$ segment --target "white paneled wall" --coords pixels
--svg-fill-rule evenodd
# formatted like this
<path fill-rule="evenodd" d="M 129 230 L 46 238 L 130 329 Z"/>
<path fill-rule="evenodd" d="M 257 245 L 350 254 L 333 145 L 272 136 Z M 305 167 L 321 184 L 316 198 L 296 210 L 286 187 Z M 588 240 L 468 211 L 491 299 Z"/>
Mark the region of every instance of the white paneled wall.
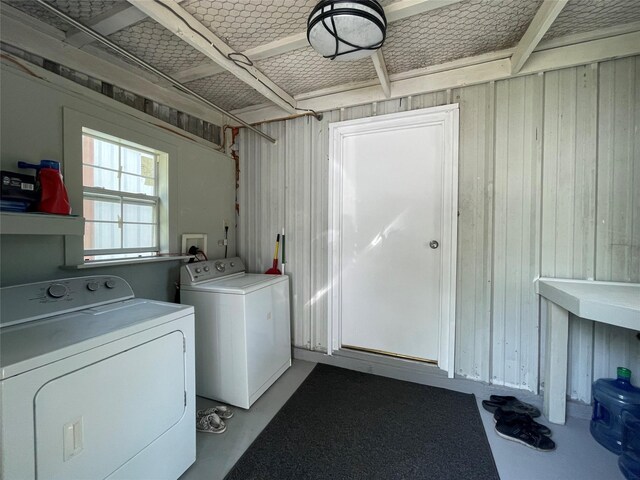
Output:
<path fill-rule="evenodd" d="M 326 112 L 322 121 L 306 117 L 262 125 L 263 129 L 279 141 L 274 146 L 244 129 L 240 136 L 240 179 L 238 231 L 238 251 L 253 272 L 269 268 L 276 234 L 285 226 L 287 234 L 287 272 L 291 275 L 294 345 L 326 352 L 327 321 L 328 125 L 332 122 L 459 102 L 460 106 L 459 210 L 456 324 L 456 375 L 537 392 L 543 384 L 544 333 L 539 303 L 532 284 L 539 275 L 640 282 L 640 58 L 636 57 L 457 89 Z M 570 320 L 570 393 L 573 398 L 589 402 L 591 382 L 598 377 L 613 376 L 618 365 L 629 366 L 640 379 L 640 344 L 633 331 L 598 325 L 579 319 Z"/>

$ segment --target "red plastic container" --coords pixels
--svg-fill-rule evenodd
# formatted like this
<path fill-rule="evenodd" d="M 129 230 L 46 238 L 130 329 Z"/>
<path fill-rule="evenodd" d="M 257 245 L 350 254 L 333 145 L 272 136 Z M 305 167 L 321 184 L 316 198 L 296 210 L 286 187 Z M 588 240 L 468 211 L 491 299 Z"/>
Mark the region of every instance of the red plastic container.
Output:
<path fill-rule="evenodd" d="M 60 171 L 52 168 L 41 168 L 39 171 L 39 177 L 41 196 L 37 211 L 55 214 L 67 215 L 71 213 L 71 208 L 66 190 Z"/>

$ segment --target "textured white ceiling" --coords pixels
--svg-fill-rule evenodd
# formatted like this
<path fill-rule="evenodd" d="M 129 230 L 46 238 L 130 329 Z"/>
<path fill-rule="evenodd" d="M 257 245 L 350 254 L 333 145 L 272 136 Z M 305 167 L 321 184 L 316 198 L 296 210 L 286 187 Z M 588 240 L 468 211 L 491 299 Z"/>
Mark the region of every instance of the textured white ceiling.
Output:
<path fill-rule="evenodd" d="M 242 108 L 247 106 L 270 102 L 266 98 L 233 75 L 225 72 L 186 83 L 185 85 L 220 107 L 229 110 Z"/>
<path fill-rule="evenodd" d="M 193 16 L 227 42 L 230 46 L 238 51 L 243 51 L 294 34 L 305 31 L 307 18 L 318 0 L 239 0 L 231 1 L 209 0 L 187 0 L 181 5 Z M 383 0 L 379 2 L 384 6 L 393 2 L 393 0 Z"/>
<path fill-rule="evenodd" d="M 543 0 L 465 0 L 459 3 L 389 24 L 387 38 L 383 51 L 390 75 L 515 46 L 519 41 Z M 185 0 L 180 5 L 237 51 L 242 51 L 305 31 L 307 17 L 318 0 Z M 289 94 L 294 95 L 349 83 L 377 79 L 371 59 L 353 62 L 336 62 L 325 59 L 307 47 L 256 62 L 256 66 Z M 212 61 L 149 18 L 110 35 L 111 40 L 169 75 Z M 546 39 L 640 21 L 640 0 L 570 0 L 545 36 Z M 265 98 L 231 74 L 225 72 L 191 82 L 187 85 L 223 108 L 234 109 L 265 102 Z M 68 14 L 85 23 L 90 23 L 91 19 L 119 5 L 125 4 L 124 0 L 47 0 Z M 3 4 L 8 4 L 65 32 L 70 28 L 66 23 L 31 0 L 3 0 Z M 392 4 L 395 0 L 381 0 L 383 7 Z"/>
<path fill-rule="evenodd" d="M 73 18 L 85 22 L 123 2 L 123 0 L 47 0 L 53 5 Z M 45 22 L 65 32 L 71 28 L 70 25 L 50 11 L 31 0 L 4 0 L 5 3 Z"/>
<path fill-rule="evenodd" d="M 307 47 L 261 61 L 256 65 L 263 73 L 291 95 L 297 94 L 348 83 L 376 78 L 376 73 L 372 61 L 368 58 L 350 62 L 338 62 L 325 59 L 311 48 Z"/>
<path fill-rule="evenodd" d="M 628 23 L 640 21 L 640 0 L 570 0 L 553 23 L 542 40 L 546 40 L 570 34 L 582 33 Z"/>
<path fill-rule="evenodd" d="M 387 39 L 383 48 L 383 53 L 390 74 L 403 72 L 510 47 L 516 44 L 525 32 L 540 5 L 542 0 L 517 0 L 505 1 L 483 0 L 471 0 L 392 23 L 388 27 Z"/>
<path fill-rule="evenodd" d="M 166 73 L 171 73 L 195 66 L 211 60 L 168 30 L 152 20 L 148 19 L 108 36 L 113 42 Z"/>
<path fill-rule="evenodd" d="M 231 1 L 187 0 L 182 6 L 208 28 L 222 38 L 235 50 L 241 51 L 285 37 L 305 30 L 307 17 L 317 0 L 302 0 L 298 1 L 284 0 L 247 0 Z"/>

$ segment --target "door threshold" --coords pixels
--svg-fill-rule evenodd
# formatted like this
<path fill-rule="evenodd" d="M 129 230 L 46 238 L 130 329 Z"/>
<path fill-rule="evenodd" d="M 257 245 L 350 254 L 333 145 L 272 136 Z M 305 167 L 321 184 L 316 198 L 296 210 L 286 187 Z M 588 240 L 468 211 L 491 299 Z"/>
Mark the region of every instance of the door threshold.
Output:
<path fill-rule="evenodd" d="M 341 347 L 341 350 L 351 350 L 366 353 L 378 355 L 417 362 L 424 363 L 437 366 L 439 361 L 433 360 L 401 354 L 395 353 L 374 349 L 343 344 Z"/>
<path fill-rule="evenodd" d="M 338 350 L 334 350 L 331 355 L 336 359 L 340 358 L 349 361 L 363 362 L 367 365 L 378 365 L 384 369 L 388 367 L 407 372 L 413 372 L 421 375 L 426 374 L 446 378 L 448 374 L 437 365 L 415 360 L 378 354 L 373 352 L 344 348 L 344 346 Z"/>

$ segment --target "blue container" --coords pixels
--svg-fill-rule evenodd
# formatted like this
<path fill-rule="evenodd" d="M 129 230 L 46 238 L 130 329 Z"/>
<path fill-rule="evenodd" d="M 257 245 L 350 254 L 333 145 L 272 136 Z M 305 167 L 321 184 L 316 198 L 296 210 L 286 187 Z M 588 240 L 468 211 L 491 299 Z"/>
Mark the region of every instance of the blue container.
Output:
<path fill-rule="evenodd" d="M 626 411 L 636 416 L 640 416 L 640 389 L 630 384 L 631 371 L 620 366 L 617 370 L 617 379 L 600 379 L 594 382 L 592 390 L 593 412 L 590 428 L 592 436 L 602 445 L 609 450 L 619 455 L 622 453 L 623 428 L 622 413 Z"/>
<path fill-rule="evenodd" d="M 20 161 L 18 163 L 18 168 L 33 169 L 37 171 L 42 168 L 51 168 L 56 170 L 60 170 L 60 162 L 53 160 L 45 160 L 40 160 L 40 164 L 32 164 Z"/>
<path fill-rule="evenodd" d="M 640 416 L 625 410 L 622 414 L 623 431 L 622 448 L 622 454 L 618 461 L 619 468 L 628 480 L 640 480 Z"/>

